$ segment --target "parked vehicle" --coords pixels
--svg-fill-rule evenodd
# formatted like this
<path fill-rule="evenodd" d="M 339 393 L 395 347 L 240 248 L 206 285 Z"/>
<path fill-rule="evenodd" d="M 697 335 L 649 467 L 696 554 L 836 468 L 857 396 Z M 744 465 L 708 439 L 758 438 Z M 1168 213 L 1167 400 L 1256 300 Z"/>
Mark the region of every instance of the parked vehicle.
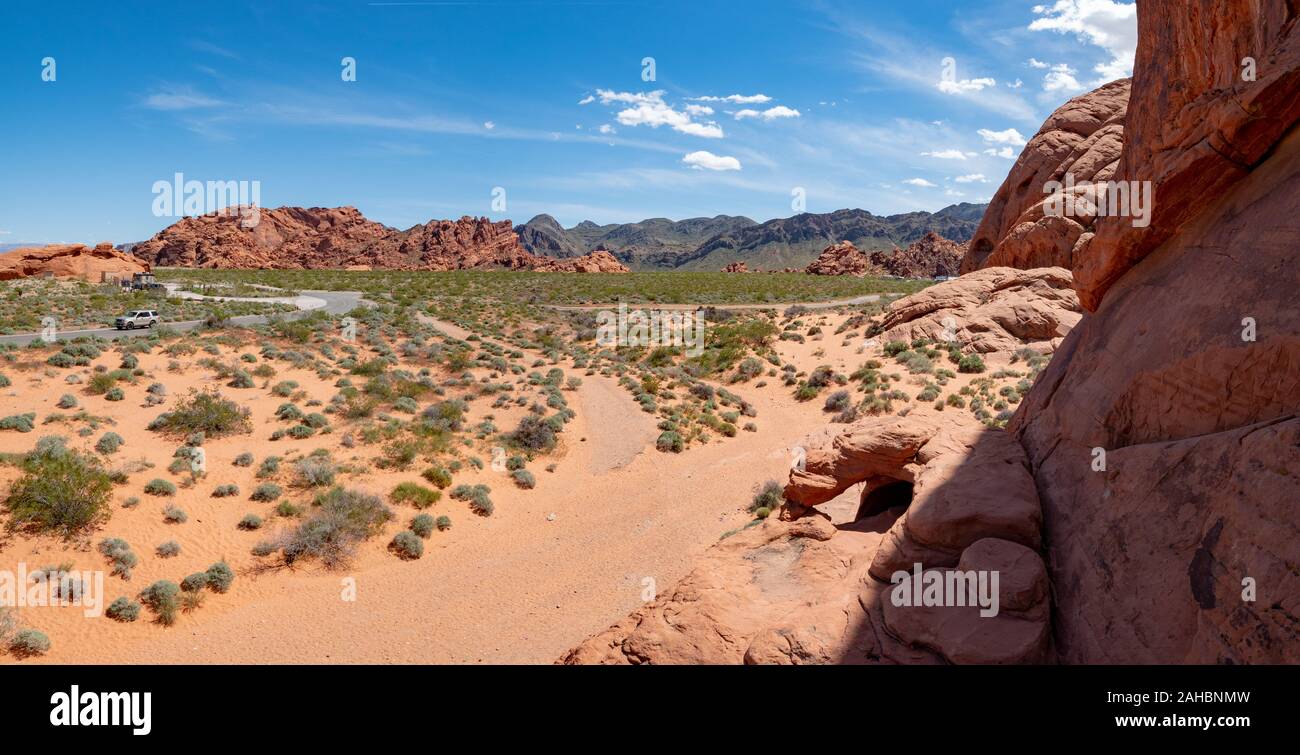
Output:
<path fill-rule="evenodd" d="M 152 328 L 161 321 L 156 310 L 137 310 L 128 312 L 123 316 L 117 317 L 115 321 L 115 326 L 117 330 L 132 329 L 143 327 Z"/>

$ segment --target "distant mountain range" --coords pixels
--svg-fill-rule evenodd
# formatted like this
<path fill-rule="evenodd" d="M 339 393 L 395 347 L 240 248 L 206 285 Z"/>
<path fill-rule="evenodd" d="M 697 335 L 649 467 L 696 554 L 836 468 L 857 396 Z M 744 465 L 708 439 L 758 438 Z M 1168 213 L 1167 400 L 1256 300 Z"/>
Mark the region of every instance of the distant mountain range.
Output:
<path fill-rule="evenodd" d="M 804 268 L 829 245 L 848 240 L 862 250 L 902 248 L 933 230 L 951 241 L 966 242 L 973 236 L 987 205 L 961 202 L 933 213 L 917 212 L 880 217 L 864 210 L 847 209 L 821 214 L 808 213 L 758 223 L 744 216 L 721 216 L 674 221 L 659 217 L 635 223 L 598 225 L 587 220 L 566 230 L 551 216 L 542 214 L 515 228 L 523 247 L 534 254 L 567 258 L 604 248 L 633 270 L 720 270 L 731 262 L 744 261 L 750 269 Z"/>

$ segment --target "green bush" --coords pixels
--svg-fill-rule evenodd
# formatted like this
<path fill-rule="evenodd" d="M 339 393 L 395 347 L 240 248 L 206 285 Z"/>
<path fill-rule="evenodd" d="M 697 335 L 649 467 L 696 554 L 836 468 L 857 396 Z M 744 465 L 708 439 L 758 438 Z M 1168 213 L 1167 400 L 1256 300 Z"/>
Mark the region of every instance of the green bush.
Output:
<path fill-rule="evenodd" d="M 185 511 L 175 506 L 168 506 L 164 511 L 164 522 L 182 524 L 188 521 L 188 516 Z"/>
<path fill-rule="evenodd" d="M 210 566 L 206 573 L 208 586 L 215 592 L 220 593 L 224 593 L 228 592 L 235 578 L 234 572 L 223 560 Z"/>
<path fill-rule="evenodd" d="M 333 485 L 336 475 L 336 467 L 329 459 L 316 457 L 307 457 L 296 462 L 295 467 L 299 484 L 305 487 L 321 487 Z"/>
<path fill-rule="evenodd" d="M 512 477 L 515 483 L 519 488 L 526 489 L 533 489 L 536 483 L 534 475 L 526 469 L 518 469 L 512 472 Z"/>
<path fill-rule="evenodd" d="M 287 564 L 306 558 L 317 558 L 328 568 L 338 568 L 350 560 L 357 544 L 379 532 L 385 522 L 393 518 L 392 512 L 375 496 L 348 489 L 335 488 L 318 498 L 318 511 L 277 543 Z"/>
<path fill-rule="evenodd" d="M 422 538 L 428 538 L 432 533 L 436 526 L 436 521 L 431 515 L 422 513 L 413 518 L 410 524 L 411 531 Z"/>
<path fill-rule="evenodd" d="M 450 494 L 451 498 L 468 502 L 472 511 L 481 516 L 490 516 L 494 510 L 494 506 L 490 498 L 490 488 L 482 484 L 469 485 L 462 484 L 453 489 Z"/>
<path fill-rule="evenodd" d="M 178 555 L 181 551 L 181 546 L 174 541 L 167 541 L 157 546 L 155 550 L 156 555 L 161 558 L 170 558 Z"/>
<path fill-rule="evenodd" d="M 224 484 L 216 487 L 211 495 L 214 497 L 231 497 L 239 495 L 239 487 L 235 484 Z"/>
<path fill-rule="evenodd" d="M 22 464 L 23 475 L 12 484 L 4 506 L 11 516 L 8 525 L 10 529 L 31 528 L 40 531 L 52 531 L 67 537 L 105 521 L 110 515 L 111 478 L 94 459 L 60 447 L 28 454 Z"/>
<path fill-rule="evenodd" d="M 419 509 L 427 508 L 435 504 L 441 497 L 441 493 L 412 482 L 403 482 L 394 487 L 389 498 L 396 504 L 408 503 Z"/>
<path fill-rule="evenodd" d="M 762 509 L 773 510 L 784 502 L 784 490 L 780 483 L 774 480 L 767 480 L 755 494 L 749 506 L 749 512 L 756 512 Z"/>
<path fill-rule="evenodd" d="M 25 433 L 33 431 L 36 415 L 32 412 L 17 415 L 13 415 L 0 419 L 0 430 L 14 430 Z"/>
<path fill-rule="evenodd" d="M 141 610 L 141 605 L 124 597 L 119 597 L 112 602 L 106 610 L 106 615 L 111 619 L 124 623 L 137 621 Z"/>
<path fill-rule="evenodd" d="M 452 524 L 450 518 L 445 515 L 437 517 L 436 526 L 439 531 L 445 531 L 451 528 Z"/>
<path fill-rule="evenodd" d="M 273 483 L 262 483 L 257 486 L 250 496 L 251 500 L 267 502 L 274 501 L 282 495 L 282 490 L 280 486 Z"/>
<path fill-rule="evenodd" d="M 169 481 L 159 478 L 155 478 L 147 483 L 144 488 L 145 493 L 158 496 L 174 496 L 177 490 L 175 485 Z"/>
<path fill-rule="evenodd" d="M 263 525 L 263 521 L 261 517 L 255 514 L 248 514 L 242 518 L 238 525 L 239 529 L 250 531 L 254 531 L 260 529 Z"/>
<path fill-rule="evenodd" d="M 63 394 L 55 405 L 61 409 L 70 409 L 78 406 L 78 402 L 75 396 L 71 394 Z"/>
<path fill-rule="evenodd" d="M 962 357 L 958 364 L 958 371 L 962 373 L 981 373 L 985 371 L 985 364 L 979 355 L 968 355 Z"/>
<path fill-rule="evenodd" d="M 105 399 L 109 401 L 122 401 L 125 397 L 124 393 L 120 387 L 114 387 L 105 392 Z"/>
<path fill-rule="evenodd" d="M 533 414 L 529 414 L 522 418 L 516 429 L 509 437 L 511 443 L 518 447 L 533 451 L 547 451 L 554 447 L 556 440 L 556 435 L 554 429 L 542 419 Z"/>
<path fill-rule="evenodd" d="M 398 532 L 390 544 L 390 549 L 403 560 L 411 560 L 421 558 L 423 551 L 423 543 L 421 539 L 416 533 L 409 531 Z"/>
<path fill-rule="evenodd" d="M 187 397 L 179 401 L 175 409 L 160 416 L 151 423 L 149 429 L 180 434 L 202 431 L 210 439 L 232 434 L 251 432 L 252 427 L 248 411 L 240 407 L 235 402 L 222 398 L 218 392 L 200 392 L 192 390 Z"/>
<path fill-rule="evenodd" d="M 685 444 L 684 440 L 678 432 L 669 430 L 662 433 L 656 440 L 656 449 L 662 452 L 668 452 L 679 453 L 684 450 Z"/>
<path fill-rule="evenodd" d="M 141 602 L 153 610 L 159 623 L 169 627 L 174 623 L 179 605 L 180 588 L 176 583 L 166 580 L 161 580 L 152 584 L 140 594 Z"/>
<path fill-rule="evenodd" d="M 449 487 L 452 481 L 452 475 L 445 467 L 430 467 L 422 472 L 421 476 L 440 490 Z"/>
<path fill-rule="evenodd" d="M 23 629 L 16 634 L 10 645 L 11 652 L 19 658 L 46 654 L 52 646 L 47 635 L 35 629 Z"/>
<path fill-rule="evenodd" d="M 107 455 L 115 453 L 124 443 L 123 437 L 111 431 L 104 434 L 96 443 L 95 448 L 99 453 Z"/>
<path fill-rule="evenodd" d="M 251 466 L 254 460 L 254 455 L 248 452 L 243 452 L 236 456 L 232 463 L 235 467 L 246 467 Z"/>
<path fill-rule="evenodd" d="M 186 592 L 196 592 L 201 590 L 208 586 L 209 582 L 209 578 L 207 572 L 199 572 L 186 576 L 181 583 L 181 589 Z"/>

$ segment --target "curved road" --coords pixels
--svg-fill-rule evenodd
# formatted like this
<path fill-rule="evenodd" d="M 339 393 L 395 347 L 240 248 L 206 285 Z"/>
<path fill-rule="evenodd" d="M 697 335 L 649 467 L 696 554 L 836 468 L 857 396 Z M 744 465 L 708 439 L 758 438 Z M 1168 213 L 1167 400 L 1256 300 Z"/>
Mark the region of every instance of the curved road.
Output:
<path fill-rule="evenodd" d="M 333 315 L 343 314 L 368 303 L 362 299 L 362 293 L 353 291 L 307 291 L 296 297 L 266 298 L 206 297 L 186 292 L 181 293 L 183 298 L 196 299 L 224 299 L 270 303 L 278 302 L 291 303 L 298 307 L 298 311 L 280 315 L 286 319 L 293 319 L 311 311 L 320 310 Z M 79 337 L 94 337 L 113 339 L 151 334 L 153 329 L 118 330 L 114 328 L 67 330 L 58 331 L 56 340 L 68 340 Z M 39 332 L 0 336 L 0 344 L 12 344 L 23 346 L 42 337 Z M 270 319 L 263 315 L 231 316 L 230 324 L 243 326 L 265 324 Z M 202 319 L 162 323 L 166 327 L 179 331 L 188 331 L 196 329 L 202 325 Z"/>

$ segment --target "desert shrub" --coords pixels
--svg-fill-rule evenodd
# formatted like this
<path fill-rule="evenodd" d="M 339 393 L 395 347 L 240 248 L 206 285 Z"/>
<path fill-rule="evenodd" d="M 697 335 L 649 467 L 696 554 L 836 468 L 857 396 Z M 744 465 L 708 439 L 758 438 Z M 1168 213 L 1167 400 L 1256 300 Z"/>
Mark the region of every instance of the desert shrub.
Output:
<path fill-rule="evenodd" d="M 197 572 L 185 577 L 180 584 L 182 590 L 186 592 L 194 592 L 199 591 L 208 586 L 209 578 L 207 572 Z"/>
<path fill-rule="evenodd" d="M 889 341 L 884 347 L 884 353 L 890 357 L 894 357 L 903 352 L 909 350 L 909 344 L 905 341 Z"/>
<path fill-rule="evenodd" d="M 299 407 L 295 404 L 291 403 L 283 403 L 277 409 L 275 415 L 278 419 L 288 421 L 296 421 L 301 419 L 303 414 Z"/>
<path fill-rule="evenodd" d="M 156 618 L 159 623 L 168 626 L 174 624 L 179 604 L 180 587 L 175 583 L 168 580 L 159 580 L 148 587 L 140 595 L 141 602 L 155 612 Z"/>
<path fill-rule="evenodd" d="M 185 511 L 175 506 L 169 506 L 164 509 L 164 521 L 171 523 L 181 524 L 188 521 L 188 516 Z"/>
<path fill-rule="evenodd" d="M 211 495 L 214 497 L 230 497 L 239 495 L 239 487 L 235 484 L 224 484 L 216 487 Z"/>
<path fill-rule="evenodd" d="M 127 542 L 119 538 L 108 538 L 99 542 L 98 549 L 112 564 L 111 574 L 122 577 L 129 580 L 131 575 L 131 569 L 138 564 L 138 558 Z"/>
<path fill-rule="evenodd" d="M 526 489 L 533 489 L 536 483 L 534 475 L 526 469 L 516 469 L 511 475 L 515 483 L 519 488 Z"/>
<path fill-rule="evenodd" d="M 276 383 L 271 389 L 271 394 L 282 397 L 290 397 L 299 386 L 296 381 L 289 380 Z"/>
<path fill-rule="evenodd" d="M 316 457 L 310 457 L 299 460 L 294 466 L 299 484 L 305 487 L 321 487 L 333 484 L 336 476 L 336 467 L 329 459 Z"/>
<path fill-rule="evenodd" d="M 824 406 L 824 411 L 841 411 L 847 408 L 851 403 L 851 394 L 846 390 L 841 389 L 834 392 L 826 399 Z"/>
<path fill-rule="evenodd" d="M 766 509 L 770 512 L 782 503 L 784 499 L 783 487 L 776 480 L 767 480 L 755 494 L 749 507 L 749 512 L 756 512 L 761 509 Z"/>
<path fill-rule="evenodd" d="M 243 452 L 235 457 L 232 463 L 234 466 L 241 467 L 246 467 L 251 466 L 254 460 L 254 455 L 248 452 Z"/>
<path fill-rule="evenodd" d="M 96 451 L 106 455 L 114 453 L 125 443 L 120 435 L 111 431 L 104 434 L 97 442 L 95 446 Z"/>
<path fill-rule="evenodd" d="M 280 457 L 276 456 L 267 456 L 259 466 L 256 477 L 260 478 L 264 478 L 272 476 L 278 473 L 280 461 Z"/>
<path fill-rule="evenodd" d="M 395 411 L 412 414 L 418 411 L 418 404 L 415 399 L 406 396 L 402 396 L 395 401 L 393 407 Z"/>
<path fill-rule="evenodd" d="M 962 373 L 981 373 L 985 371 L 985 364 L 980 356 L 972 354 L 972 355 L 963 356 L 958 363 L 958 371 Z"/>
<path fill-rule="evenodd" d="M 63 394 L 56 403 L 56 406 L 61 409 L 69 409 L 74 408 L 79 405 L 76 397 L 71 394 Z"/>
<path fill-rule="evenodd" d="M 46 654 L 52 646 L 47 635 L 35 629 L 25 629 L 17 632 L 10 644 L 10 650 L 15 656 L 26 657 Z"/>
<path fill-rule="evenodd" d="M 106 615 L 113 620 L 126 623 L 136 621 L 140 615 L 141 605 L 125 597 L 119 597 L 112 602 L 106 610 Z"/>
<path fill-rule="evenodd" d="M 302 515 L 304 509 L 300 506 L 288 500 L 284 500 L 277 504 L 275 511 L 278 516 L 289 518 L 296 518 Z"/>
<path fill-rule="evenodd" d="M 412 482 L 403 482 L 394 487 L 389 497 L 396 504 L 408 503 L 420 509 L 427 508 L 441 499 L 441 493 Z"/>
<path fill-rule="evenodd" d="M 226 593 L 230 588 L 235 578 L 234 572 L 223 560 L 210 566 L 206 573 L 207 579 L 207 584 L 214 592 L 221 593 Z"/>
<path fill-rule="evenodd" d="M 317 558 L 328 568 L 336 568 L 347 563 L 359 542 L 378 533 L 382 526 L 394 516 L 378 497 L 349 489 L 335 488 L 318 498 L 318 511 L 277 543 L 287 564 L 306 558 Z"/>
<path fill-rule="evenodd" d="M 518 447 L 532 451 L 547 451 L 554 447 L 556 440 L 556 436 L 554 428 L 535 415 L 529 414 L 522 418 L 516 429 L 509 437 L 510 442 Z"/>
<path fill-rule="evenodd" d="M 389 547 L 396 555 L 405 560 L 411 560 L 421 558 L 423 551 L 423 543 L 420 537 L 412 531 L 402 531 L 395 535 Z"/>
<path fill-rule="evenodd" d="M 411 531 L 422 538 L 428 538 L 432 533 L 436 526 L 436 521 L 431 515 L 422 513 L 413 518 L 410 524 Z"/>
<path fill-rule="evenodd" d="M 494 510 L 494 506 L 490 498 L 490 488 L 482 484 L 469 485 L 462 484 L 453 489 L 450 494 L 453 499 L 467 501 L 472 511 L 480 516 L 490 516 Z"/>
<path fill-rule="evenodd" d="M 106 392 L 104 396 L 107 401 L 122 401 L 125 397 L 124 393 L 120 387 L 113 387 Z"/>
<path fill-rule="evenodd" d="M 666 430 L 656 439 L 656 449 L 662 452 L 668 452 L 679 453 L 684 450 L 685 444 L 684 440 L 679 432 L 672 430 Z"/>
<path fill-rule="evenodd" d="M 220 437 L 231 434 L 251 432 L 252 427 L 247 410 L 240 407 L 234 402 L 223 398 L 216 392 L 202 392 L 191 390 L 187 397 L 181 400 L 173 410 L 160 416 L 150 425 L 150 429 L 180 434 L 201 431 L 208 437 Z"/>
<path fill-rule="evenodd" d="M 279 485 L 272 483 L 262 483 L 257 486 L 250 496 L 251 500 L 258 501 L 269 502 L 274 501 L 282 495 L 282 489 Z"/>
<path fill-rule="evenodd" d="M 36 415 L 35 413 L 30 412 L 17 415 L 13 415 L 0 419 L 0 430 L 14 430 L 25 433 L 33 431 Z"/>
<path fill-rule="evenodd" d="M 146 483 L 144 490 L 145 493 L 158 496 L 174 496 L 177 490 L 175 485 L 169 481 L 160 478 L 156 478 Z"/>
<path fill-rule="evenodd" d="M 40 531 L 52 531 L 67 537 L 106 520 L 110 514 L 109 501 L 112 485 L 111 478 L 95 459 L 60 447 L 50 447 L 29 453 L 22 463 L 22 476 L 12 484 L 4 506 L 10 514 L 9 529 L 30 528 Z"/>
<path fill-rule="evenodd" d="M 163 558 L 170 558 L 178 555 L 181 551 L 181 546 L 174 541 L 166 541 L 156 547 L 155 552 L 158 557 Z"/>
<path fill-rule="evenodd" d="M 446 468 L 438 466 L 425 469 L 421 474 L 421 476 L 440 490 L 449 487 L 452 481 L 452 475 Z"/>
<path fill-rule="evenodd" d="M 239 529 L 250 531 L 259 530 L 263 525 L 263 521 L 261 517 L 255 514 L 249 514 L 242 518 L 238 525 Z"/>
<path fill-rule="evenodd" d="M 439 531 L 445 531 L 451 528 L 452 525 L 451 520 L 448 516 L 444 515 L 437 517 L 436 526 Z"/>

